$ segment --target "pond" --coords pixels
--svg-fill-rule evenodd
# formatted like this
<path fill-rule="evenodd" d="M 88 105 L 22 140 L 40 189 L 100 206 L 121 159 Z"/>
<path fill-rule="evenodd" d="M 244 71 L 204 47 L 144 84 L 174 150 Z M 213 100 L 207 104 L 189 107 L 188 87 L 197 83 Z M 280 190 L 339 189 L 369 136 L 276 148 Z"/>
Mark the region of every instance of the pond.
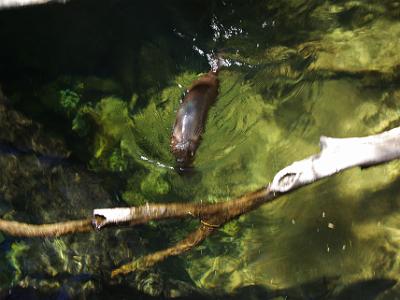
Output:
<path fill-rule="evenodd" d="M 400 125 L 400 1 L 376 0 L 349 1 L 273 0 L 200 0 L 186 1 L 72 0 L 64 4 L 53 4 L 0 11 L 0 82 L 7 104 L 0 109 L 0 216 L 4 219 L 41 224 L 88 217 L 95 208 L 178 202 L 211 203 L 230 200 L 269 184 L 276 172 L 295 161 L 319 152 L 319 136 L 347 137 L 372 135 Z M 110 279 L 111 271 L 121 265 L 150 253 L 170 246 L 182 239 L 199 224 L 193 220 L 172 220 L 131 227 L 125 226 L 55 238 L 18 238 L 0 234 L 0 298 L 19 299 L 107 299 L 112 296 L 143 299 L 185 297 L 205 299 L 392 299 L 399 297 L 400 251 L 400 161 L 394 161 L 377 167 L 349 170 L 289 194 L 227 224 L 199 246 L 182 255 L 169 258 L 153 267 Z M 209 57 L 218 55 L 225 61 L 218 74 L 220 83 L 218 97 L 208 114 L 204 133 L 191 172 L 177 172 L 170 148 L 171 132 L 180 102 L 190 84 L 210 69 Z"/>

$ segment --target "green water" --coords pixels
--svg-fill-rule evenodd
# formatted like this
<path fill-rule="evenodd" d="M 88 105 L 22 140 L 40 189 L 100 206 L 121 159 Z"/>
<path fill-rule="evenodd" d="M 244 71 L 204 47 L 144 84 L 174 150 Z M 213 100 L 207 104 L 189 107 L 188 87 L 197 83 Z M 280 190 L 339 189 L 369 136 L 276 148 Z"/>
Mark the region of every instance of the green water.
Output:
<path fill-rule="evenodd" d="M 91 1 L 75 0 L 63 5 L 53 5 L 0 12 L 0 81 L 3 91 L 15 109 L 43 125 L 45 134 L 64 141 L 71 157 L 50 166 L 37 163 L 42 153 L 17 154 L 1 153 L 0 212 L 3 218 L 39 223 L 86 217 L 93 208 L 143 204 L 147 202 L 208 202 L 225 201 L 268 184 L 279 169 L 319 151 L 318 141 L 321 135 L 344 137 L 374 134 L 398 126 L 400 114 L 399 62 L 400 58 L 400 1 L 261 1 L 146 1 Z M 169 246 L 183 238 L 197 224 L 187 221 L 170 221 L 132 228 L 107 229 L 102 232 L 47 239 L 19 239 L 0 235 L 0 298 L 9 293 L 15 298 L 107 298 L 116 293 L 121 299 L 180 296 L 239 299 L 394 299 L 400 295 L 397 279 L 400 273 L 399 161 L 395 161 L 378 167 L 350 170 L 292 193 L 229 224 L 188 254 L 169 259 L 149 270 L 111 280 L 108 275 L 112 269 L 135 258 Z M 203 139 L 196 155 L 194 174 L 180 176 L 172 169 L 174 161 L 169 149 L 170 136 L 179 102 L 186 88 L 210 66 L 196 48 L 208 53 L 219 51 L 232 65 L 220 70 L 220 87 L 217 102 L 210 110 Z"/>

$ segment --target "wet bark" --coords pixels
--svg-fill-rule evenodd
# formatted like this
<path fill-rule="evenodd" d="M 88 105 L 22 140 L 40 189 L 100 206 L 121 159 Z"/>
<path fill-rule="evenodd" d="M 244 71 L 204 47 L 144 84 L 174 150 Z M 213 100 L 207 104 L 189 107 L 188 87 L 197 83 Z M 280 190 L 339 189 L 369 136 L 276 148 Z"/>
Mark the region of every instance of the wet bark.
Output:
<path fill-rule="evenodd" d="M 13 221 L 4 220 L 0 219 L 0 231 L 12 236 L 27 237 L 46 237 L 53 236 L 55 237 L 68 234 L 80 232 L 87 232 L 93 230 L 91 223 L 91 218 L 79 220 L 71 221 L 49 224 L 36 225 Z"/>

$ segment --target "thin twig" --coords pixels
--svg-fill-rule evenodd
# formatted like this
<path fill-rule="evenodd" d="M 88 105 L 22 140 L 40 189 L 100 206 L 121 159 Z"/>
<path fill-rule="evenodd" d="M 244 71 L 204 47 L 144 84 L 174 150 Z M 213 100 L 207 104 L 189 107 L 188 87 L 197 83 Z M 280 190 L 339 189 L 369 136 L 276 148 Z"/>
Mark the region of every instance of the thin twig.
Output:
<path fill-rule="evenodd" d="M 176 256 L 188 251 L 197 246 L 207 238 L 211 234 L 218 228 L 216 227 L 212 227 L 202 224 L 195 230 L 191 233 L 184 239 L 179 242 L 172 247 L 155 252 L 123 265 L 112 271 L 111 277 L 136 271 L 136 270 L 147 269 L 171 256 Z"/>

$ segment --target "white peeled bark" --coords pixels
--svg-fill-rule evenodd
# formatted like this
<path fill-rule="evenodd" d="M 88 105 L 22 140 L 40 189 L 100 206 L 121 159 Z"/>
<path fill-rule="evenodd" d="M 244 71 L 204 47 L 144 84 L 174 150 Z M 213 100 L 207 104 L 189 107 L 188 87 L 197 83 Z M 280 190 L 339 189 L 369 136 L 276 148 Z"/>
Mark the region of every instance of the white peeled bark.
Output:
<path fill-rule="evenodd" d="M 93 214 L 94 218 L 99 217 L 103 220 L 96 225 L 96 229 L 99 229 L 105 225 L 110 224 L 122 223 L 131 220 L 132 210 L 136 209 L 133 206 L 132 208 L 126 207 L 122 207 L 118 208 L 110 208 L 98 209 L 94 209 Z"/>
<path fill-rule="evenodd" d="M 321 152 L 317 154 L 300 161 L 295 162 L 281 170 L 276 174 L 269 188 L 275 192 L 285 193 L 296 188 L 309 184 L 318 180 L 332 175 L 352 167 L 367 167 L 373 165 L 380 164 L 395 159 L 400 158 L 400 126 L 391 130 L 375 135 L 365 137 L 343 138 L 331 138 L 322 136 L 320 139 Z"/>
<path fill-rule="evenodd" d="M 0 9 L 3 9 L 17 7 L 21 7 L 26 6 L 43 4 L 52 2 L 63 3 L 64 3 L 68 0 L 0 0 Z"/>

